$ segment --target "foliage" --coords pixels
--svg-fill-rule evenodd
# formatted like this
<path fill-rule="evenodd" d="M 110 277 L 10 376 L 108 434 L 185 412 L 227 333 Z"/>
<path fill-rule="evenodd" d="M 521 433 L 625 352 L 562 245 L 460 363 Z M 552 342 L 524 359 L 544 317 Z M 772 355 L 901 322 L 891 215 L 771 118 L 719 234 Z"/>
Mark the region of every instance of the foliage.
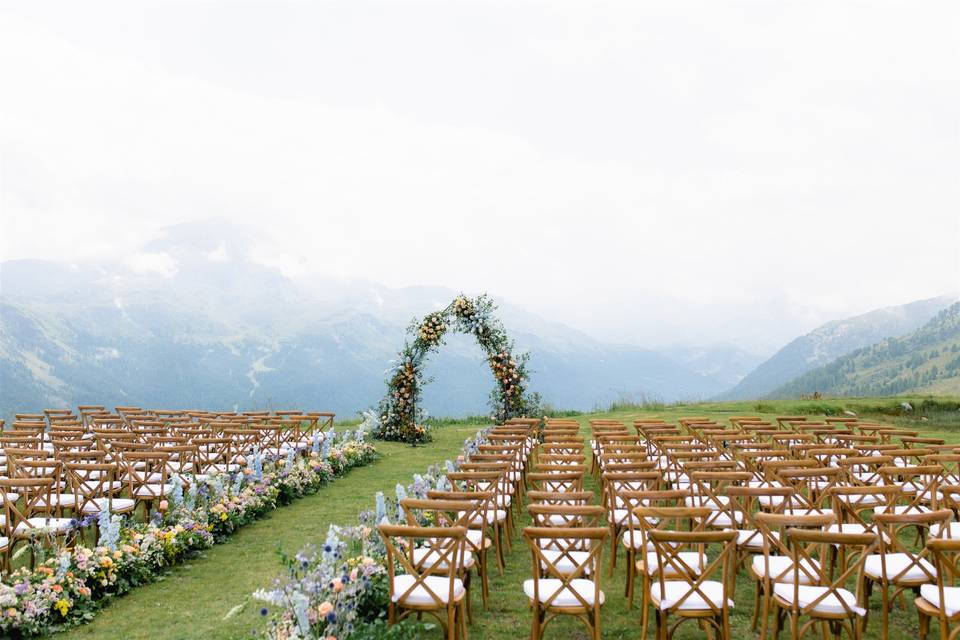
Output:
<path fill-rule="evenodd" d="M 508 337 L 503 325 L 493 314 L 497 307 L 487 295 L 471 299 L 461 294 L 446 308 L 430 313 L 419 322 L 414 320 L 408 329 L 408 339 L 393 366 L 388 370 L 387 393 L 378 405 L 376 434 L 379 438 L 416 444 L 428 442 L 431 438 L 420 403 L 423 386 L 428 382 L 423 376 L 423 366 L 428 355 L 444 343 L 444 335 L 451 330 L 473 335 L 484 352 L 496 383 L 490 395 L 491 418 L 500 424 L 508 418 L 538 415 L 539 395 L 528 393 L 529 373 L 527 367 L 529 353 L 514 354 L 514 344 Z"/>

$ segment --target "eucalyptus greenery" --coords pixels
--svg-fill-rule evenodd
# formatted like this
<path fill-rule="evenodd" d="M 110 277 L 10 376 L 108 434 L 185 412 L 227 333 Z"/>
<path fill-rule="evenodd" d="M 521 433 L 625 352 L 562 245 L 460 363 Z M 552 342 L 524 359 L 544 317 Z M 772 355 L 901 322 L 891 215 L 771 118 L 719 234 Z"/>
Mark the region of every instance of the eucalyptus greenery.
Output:
<path fill-rule="evenodd" d="M 444 309 L 430 313 L 418 322 L 414 320 L 408 329 L 408 337 L 401 352 L 386 372 L 388 392 L 378 405 L 375 435 L 381 439 L 418 444 L 432 440 L 429 431 L 423 423 L 424 415 L 420 404 L 422 389 L 429 380 L 424 379 L 422 371 L 427 356 L 444 344 L 444 336 L 450 330 L 473 335 L 484 352 L 496 383 L 490 395 L 491 419 L 500 424 L 510 418 L 537 415 L 539 411 L 539 395 L 528 392 L 529 374 L 527 367 L 529 353 L 514 353 L 514 343 L 509 338 L 501 322 L 494 314 L 496 306 L 486 293 L 473 299 L 461 294 Z"/>

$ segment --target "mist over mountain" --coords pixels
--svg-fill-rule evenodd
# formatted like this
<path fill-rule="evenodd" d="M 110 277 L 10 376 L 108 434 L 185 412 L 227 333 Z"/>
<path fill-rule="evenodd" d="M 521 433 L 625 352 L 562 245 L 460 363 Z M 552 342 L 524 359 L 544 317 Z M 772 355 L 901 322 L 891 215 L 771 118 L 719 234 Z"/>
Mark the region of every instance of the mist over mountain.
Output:
<path fill-rule="evenodd" d="M 917 329 L 929 321 L 939 312 L 958 300 L 956 295 L 945 295 L 903 305 L 886 307 L 853 317 L 827 323 L 811 332 L 792 341 L 760 365 L 730 390 L 720 395 L 718 399 L 733 400 L 762 398 L 804 374 L 854 351 L 874 344 L 886 338 L 901 336 Z"/>
<path fill-rule="evenodd" d="M 960 303 L 955 303 L 935 315 L 931 320 L 915 331 L 899 337 L 890 337 L 841 357 L 826 365 L 814 369 L 771 392 L 770 397 L 781 398 L 819 393 L 837 396 L 892 395 L 906 393 L 924 393 L 946 395 L 960 395 Z"/>
<path fill-rule="evenodd" d="M 0 268 L 0 414 L 87 403 L 124 404 L 163 407 L 257 408 L 276 407 L 328 409 L 347 416 L 376 403 L 384 391 L 384 371 L 402 344 L 405 328 L 412 319 L 449 303 L 458 291 L 429 286 L 394 289 L 366 281 L 329 278 L 295 279 L 256 259 L 259 239 L 245 228 L 210 222 L 176 226 L 123 261 L 74 264 L 40 260 L 7 261 Z M 677 357 L 636 347 L 603 343 L 566 326 L 500 301 L 499 315 L 520 349 L 531 351 L 531 385 L 552 407 L 589 408 L 625 397 L 669 400 L 705 398 L 724 390 L 733 378 L 721 362 L 741 357 L 736 349 L 725 348 L 710 361 L 710 349 Z M 433 415 L 484 414 L 492 381 L 481 351 L 468 336 L 453 335 L 425 369 L 436 380 L 425 388 L 425 408 Z"/>

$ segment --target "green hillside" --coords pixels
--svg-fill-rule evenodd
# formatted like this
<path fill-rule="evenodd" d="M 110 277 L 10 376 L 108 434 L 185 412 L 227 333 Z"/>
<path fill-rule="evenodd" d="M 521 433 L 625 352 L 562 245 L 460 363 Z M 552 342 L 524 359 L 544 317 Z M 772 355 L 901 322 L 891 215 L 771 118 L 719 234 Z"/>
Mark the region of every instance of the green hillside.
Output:
<path fill-rule="evenodd" d="M 907 335 L 883 340 L 873 345 L 859 349 L 806 373 L 772 392 L 769 397 L 794 397 L 817 393 L 838 396 L 867 396 L 909 393 L 960 394 L 960 303 L 956 303 L 939 313 L 921 328 Z"/>

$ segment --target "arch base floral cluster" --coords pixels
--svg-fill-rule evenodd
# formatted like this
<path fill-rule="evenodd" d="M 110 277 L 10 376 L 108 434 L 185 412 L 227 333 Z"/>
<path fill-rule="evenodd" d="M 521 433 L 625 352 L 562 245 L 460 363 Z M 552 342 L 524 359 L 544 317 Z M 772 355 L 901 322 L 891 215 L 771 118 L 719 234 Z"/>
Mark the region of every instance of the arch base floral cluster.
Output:
<path fill-rule="evenodd" d="M 527 369 L 528 353 L 514 354 L 514 343 L 508 337 L 502 323 L 493 315 L 497 305 L 485 294 L 471 299 L 462 294 L 444 309 L 430 313 L 419 322 L 415 320 L 408 329 L 409 337 L 389 373 L 387 381 L 388 392 L 377 408 L 378 424 L 375 430 L 376 438 L 417 444 L 431 441 L 431 434 L 423 423 L 424 416 L 420 403 L 423 385 L 430 381 L 423 378 L 422 369 L 427 356 L 444 344 L 444 335 L 451 330 L 473 335 L 484 352 L 496 382 L 490 395 L 491 417 L 495 422 L 501 423 L 511 418 L 538 414 L 540 396 L 528 392 L 529 373 Z"/>

